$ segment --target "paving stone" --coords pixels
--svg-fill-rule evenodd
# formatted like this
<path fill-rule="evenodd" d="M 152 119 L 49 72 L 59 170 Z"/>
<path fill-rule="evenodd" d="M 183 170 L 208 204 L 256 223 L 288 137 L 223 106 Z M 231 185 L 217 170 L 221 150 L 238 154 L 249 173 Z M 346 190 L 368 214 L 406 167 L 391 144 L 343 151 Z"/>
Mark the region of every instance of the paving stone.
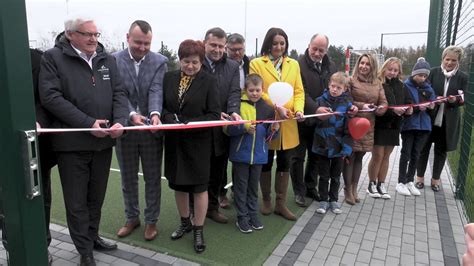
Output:
<path fill-rule="evenodd" d="M 63 242 L 59 244 L 55 247 L 61 250 L 71 251 L 75 250 L 75 246 L 71 244 Z"/>
<path fill-rule="evenodd" d="M 139 264 L 129 261 L 121 259 L 117 259 L 117 260 L 110 264 L 113 266 L 139 266 Z"/>
<path fill-rule="evenodd" d="M 59 259 L 53 261 L 52 266 L 77 266 L 77 264 L 60 258 L 57 258 Z"/>
<path fill-rule="evenodd" d="M 323 260 L 325 260 L 327 258 L 330 251 L 330 249 L 325 247 L 320 246 L 316 251 L 313 257 L 314 258 L 319 258 Z"/>
<path fill-rule="evenodd" d="M 384 266 L 385 264 L 386 263 L 382 260 L 375 259 L 371 259 L 370 265 L 373 266 Z"/>
<path fill-rule="evenodd" d="M 314 251 L 307 250 L 303 250 L 299 256 L 297 260 L 302 262 L 309 263 L 312 259 L 315 253 Z"/>
<path fill-rule="evenodd" d="M 374 241 L 365 239 L 361 242 L 360 248 L 361 250 L 372 251 L 374 247 Z"/>
<path fill-rule="evenodd" d="M 366 263 L 370 263 L 371 256 L 371 252 L 362 250 L 360 250 L 357 256 L 357 260 L 355 261 Z"/>
<path fill-rule="evenodd" d="M 333 245 L 335 241 L 335 238 L 329 237 L 325 237 L 321 242 L 320 247 L 332 248 Z"/>
<path fill-rule="evenodd" d="M 400 258 L 400 264 L 405 266 L 406 265 L 415 265 L 415 259 L 413 255 L 403 254 L 402 255 Z"/>
<path fill-rule="evenodd" d="M 310 239 L 306 245 L 305 249 L 315 251 L 319 246 L 321 242 L 322 241 L 318 240 Z"/>
<path fill-rule="evenodd" d="M 345 246 L 340 245 L 336 245 L 336 243 L 332 248 L 330 252 L 330 257 L 332 256 L 336 256 L 340 258 L 343 256 L 345 248 Z"/>
<path fill-rule="evenodd" d="M 442 262 L 444 261 L 443 256 L 442 250 L 434 249 L 433 250 L 430 246 L 429 253 L 430 260 L 440 261 Z"/>
<path fill-rule="evenodd" d="M 282 258 L 282 257 L 274 255 L 270 255 L 263 264 L 265 266 L 271 266 L 278 265 L 280 262 Z"/>
<path fill-rule="evenodd" d="M 348 236 L 343 235 L 339 235 L 336 239 L 335 244 L 336 244 L 340 245 L 345 246 L 348 244 L 350 237 Z"/>
<path fill-rule="evenodd" d="M 153 257 L 156 253 L 155 251 L 144 249 L 145 248 L 136 247 L 133 251 L 133 253 L 135 253 L 142 256 L 147 257 Z"/>
<path fill-rule="evenodd" d="M 339 265 L 341 260 L 341 258 L 339 257 L 329 256 L 326 261 L 325 265 Z"/>
<path fill-rule="evenodd" d="M 287 252 L 290 248 L 292 246 L 281 243 L 273 250 L 272 255 L 281 256 L 279 257 L 284 257 Z"/>
<path fill-rule="evenodd" d="M 429 264 L 429 254 L 425 251 L 417 251 L 415 254 L 415 259 L 416 263 Z"/>
<path fill-rule="evenodd" d="M 349 242 L 346 247 L 345 252 L 345 254 L 349 253 L 354 254 L 358 254 L 360 247 L 360 245 L 356 243 L 350 242 Z"/>
<path fill-rule="evenodd" d="M 66 250 L 60 250 L 56 252 L 55 255 L 56 256 L 68 261 L 73 259 L 74 258 L 78 256 L 78 255 Z"/>
<path fill-rule="evenodd" d="M 386 265 L 399 265 L 400 262 L 399 257 L 395 257 L 387 256 L 385 261 Z"/>
<path fill-rule="evenodd" d="M 306 243 L 301 242 L 297 241 L 296 240 L 290 248 L 289 247 L 289 252 L 293 252 L 298 254 L 302 252 L 305 249 Z"/>
<path fill-rule="evenodd" d="M 414 245 L 405 243 L 403 243 L 401 247 L 401 249 L 402 257 L 406 255 L 414 255 L 415 253 Z"/>
<path fill-rule="evenodd" d="M 177 260 L 177 258 L 164 254 L 158 253 L 155 254 L 155 255 L 151 257 L 154 261 L 155 260 L 166 263 L 170 264 L 174 264 Z"/>
<path fill-rule="evenodd" d="M 357 255 L 355 254 L 348 253 L 344 253 L 344 254 L 340 262 L 342 266 L 343 265 L 354 265 L 355 260 L 356 262 Z"/>
<path fill-rule="evenodd" d="M 357 233 L 353 233 L 350 238 L 350 242 L 359 243 L 359 244 L 361 243 L 363 238 L 363 234 Z"/>
<path fill-rule="evenodd" d="M 386 250 L 384 249 L 379 248 L 375 248 L 372 253 L 372 258 L 378 259 L 379 260 L 384 261 L 386 256 Z"/>

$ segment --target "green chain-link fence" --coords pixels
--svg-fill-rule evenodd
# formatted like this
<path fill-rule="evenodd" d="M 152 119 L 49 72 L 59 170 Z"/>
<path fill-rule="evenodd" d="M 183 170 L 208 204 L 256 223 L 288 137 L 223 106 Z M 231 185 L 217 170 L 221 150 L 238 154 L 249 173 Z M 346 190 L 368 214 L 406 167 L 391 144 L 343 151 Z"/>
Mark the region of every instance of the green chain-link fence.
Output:
<path fill-rule="evenodd" d="M 461 61 L 460 69 L 469 74 L 469 83 L 468 88 L 465 92 L 465 104 L 463 108 L 463 116 L 460 142 L 457 150 L 448 154 L 448 160 L 454 179 L 456 186 L 456 197 L 464 202 L 466 213 L 466 217 L 468 221 L 474 221 L 474 163 L 470 163 L 471 159 L 474 155 L 474 136 L 472 133 L 474 122 L 474 0 L 431 0 L 427 52 L 427 59 L 434 65 L 438 65 L 434 62 L 441 62 L 441 55 L 442 51 L 446 46 L 455 45 L 463 47 L 465 51 L 464 57 Z"/>

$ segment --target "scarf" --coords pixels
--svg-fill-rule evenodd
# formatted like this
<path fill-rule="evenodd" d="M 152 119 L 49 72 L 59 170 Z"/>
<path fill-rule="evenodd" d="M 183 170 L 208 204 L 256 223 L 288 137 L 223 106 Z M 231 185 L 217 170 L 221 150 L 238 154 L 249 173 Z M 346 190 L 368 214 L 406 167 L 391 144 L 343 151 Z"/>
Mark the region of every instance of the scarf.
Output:
<path fill-rule="evenodd" d="M 282 70 L 281 72 L 283 60 L 283 56 L 281 56 L 277 58 L 274 58 L 270 53 L 269 57 L 278 74 L 280 80 L 281 80 Z"/>
<path fill-rule="evenodd" d="M 443 90 L 443 94 L 442 96 L 446 97 L 447 92 L 451 78 L 452 77 L 456 74 L 459 68 L 459 63 L 454 69 L 448 72 L 444 67 L 445 66 L 441 65 L 441 69 L 445 77 L 445 81 Z M 435 126 L 440 127 L 442 126 L 444 113 L 445 107 L 445 103 L 441 103 L 438 110 L 434 123 Z"/>
<path fill-rule="evenodd" d="M 181 76 L 178 89 L 178 101 L 180 109 L 181 109 L 185 94 L 186 94 L 194 78 L 195 77 L 189 76 L 187 75 L 182 72 L 181 71 Z"/>

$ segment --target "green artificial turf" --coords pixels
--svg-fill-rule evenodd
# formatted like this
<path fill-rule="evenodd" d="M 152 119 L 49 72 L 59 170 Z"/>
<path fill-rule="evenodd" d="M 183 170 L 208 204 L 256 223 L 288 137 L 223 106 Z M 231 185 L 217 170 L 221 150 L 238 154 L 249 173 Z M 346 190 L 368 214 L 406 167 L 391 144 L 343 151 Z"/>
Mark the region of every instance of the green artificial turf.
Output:
<path fill-rule="evenodd" d="M 102 211 L 100 234 L 111 239 L 116 239 L 124 243 L 149 249 L 206 265 L 261 265 L 271 253 L 294 224 L 294 222 L 288 221 L 279 216 L 273 214 L 269 216 L 260 216 L 265 229 L 248 234 L 242 234 L 235 226 L 236 216 L 235 207 L 232 206 L 229 210 L 221 210 L 229 219 L 229 224 L 218 224 L 211 220 L 206 219 L 204 231 L 204 235 L 207 246 L 205 253 L 199 254 L 194 253 L 192 233 L 187 234 L 181 239 L 172 241 L 169 237 L 178 225 L 180 220 L 174 198 L 174 192 L 168 188 L 167 180 L 162 180 L 161 214 L 157 225 L 159 233 L 156 239 L 152 241 L 144 241 L 143 236 L 144 227 L 142 214 L 142 225 L 129 236 L 119 239 L 115 235 L 117 231 L 125 223 L 120 176 L 118 172 L 111 171 L 108 186 L 105 202 Z M 66 220 L 62 192 L 56 167 L 52 172 L 53 203 L 51 215 L 52 221 L 59 224 L 66 225 Z M 288 190 L 288 207 L 299 217 L 305 209 L 298 207 L 294 202 L 291 186 Z M 144 204 L 144 185 L 143 178 L 140 178 L 139 186 L 140 192 L 140 206 L 143 214 Z M 118 169 L 115 157 L 111 167 Z"/>

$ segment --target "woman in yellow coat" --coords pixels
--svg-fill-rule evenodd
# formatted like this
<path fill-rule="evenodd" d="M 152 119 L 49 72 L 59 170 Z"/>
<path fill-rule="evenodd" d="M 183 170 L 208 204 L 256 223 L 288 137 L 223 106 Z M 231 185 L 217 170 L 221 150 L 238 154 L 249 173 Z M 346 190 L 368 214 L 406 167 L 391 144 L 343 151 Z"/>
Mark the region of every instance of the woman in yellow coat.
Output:
<path fill-rule="evenodd" d="M 268 89 L 271 84 L 275 82 L 285 82 L 290 84 L 294 90 L 293 97 L 283 106 L 275 106 L 278 119 L 291 119 L 281 123 L 280 131 L 280 135 L 270 143 L 268 159 L 268 163 L 263 166 L 260 183 L 262 192 L 263 204 L 261 211 L 263 215 L 268 215 L 272 212 L 271 195 L 271 171 L 273 163 L 273 159 L 275 151 L 277 152 L 277 165 L 275 181 L 275 189 L 276 195 L 275 208 L 274 212 L 289 220 L 296 220 L 295 215 L 286 207 L 286 199 L 289 180 L 289 176 L 290 158 L 293 150 L 299 143 L 297 121 L 291 118 L 302 118 L 304 107 L 304 92 L 300 72 L 300 68 L 297 61 L 288 57 L 288 38 L 286 33 L 280 28 L 270 28 L 267 33 L 263 42 L 261 50 L 261 56 L 251 61 L 249 73 L 256 73 L 260 75 L 264 81 L 263 88 L 265 94 L 263 97 L 269 104 L 274 105 L 268 96 Z"/>

